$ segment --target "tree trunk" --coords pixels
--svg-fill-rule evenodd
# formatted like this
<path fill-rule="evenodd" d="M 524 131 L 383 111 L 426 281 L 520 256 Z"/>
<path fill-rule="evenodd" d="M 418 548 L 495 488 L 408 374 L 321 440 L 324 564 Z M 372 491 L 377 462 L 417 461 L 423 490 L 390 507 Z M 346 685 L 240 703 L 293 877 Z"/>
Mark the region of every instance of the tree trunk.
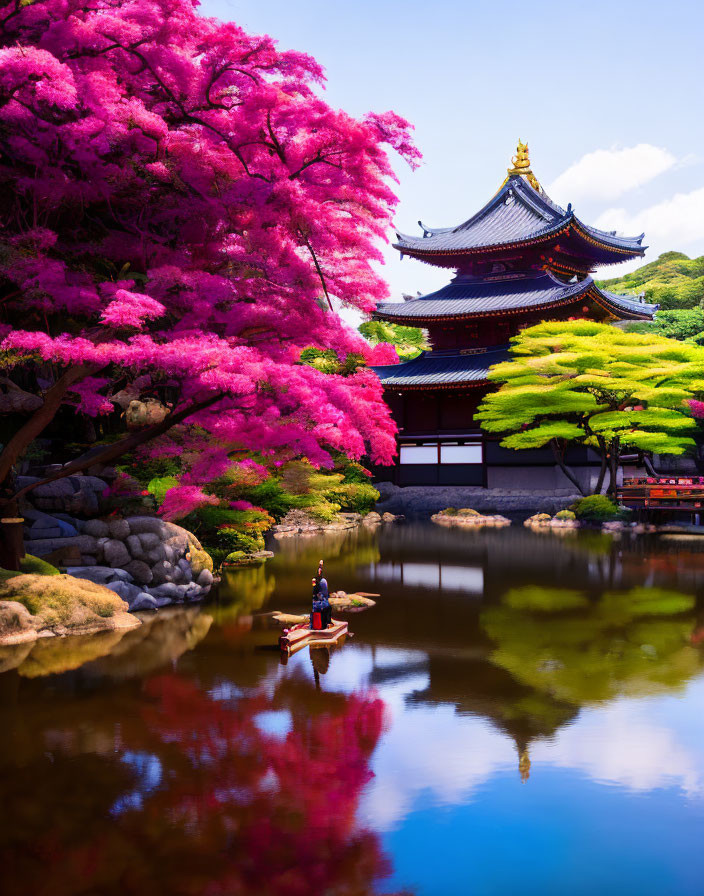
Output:
<path fill-rule="evenodd" d="M 170 414 L 161 422 L 136 432 L 117 442 L 106 446 L 102 449 L 67 464 L 55 473 L 27 486 L 4 500 L 0 499 L 0 512 L 4 512 L 11 501 L 15 502 L 37 487 L 83 471 L 94 465 L 112 462 L 140 445 L 161 435 L 188 417 L 211 406 L 224 397 L 221 392 L 196 402 Z"/>
<path fill-rule="evenodd" d="M 659 476 L 654 467 L 651 459 L 649 455 L 643 452 L 642 458 L 644 466 L 649 476 L 656 478 Z"/>
<path fill-rule="evenodd" d="M 618 439 L 613 439 L 609 447 L 609 464 L 610 480 L 607 492 L 610 495 L 615 498 L 617 486 L 617 476 L 619 464 L 619 459 L 620 453 Z"/>
<path fill-rule="evenodd" d="M 593 494 L 601 494 L 608 466 L 608 456 L 605 443 L 603 439 L 597 437 L 597 442 L 599 446 L 599 450 L 601 461 L 600 470 L 595 489 Z"/>
<path fill-rule="evenodd" d="M 565 463 L 557 441 L 554 438 L 550 443 L 553 453 L 556 462 L 564 474 L 568 479 L 577 489 L 582 496 L 585 496 L 585 491 L 577 478 L 573 472 Z"/>
<path fill-rule="evenodd" d="M 28 447 L 41 433 L 54 418 L 66 394 L 75 383 L 99 370 L 96 366 L 79 365 L 66 371 L 44 395 L 44 403 L 33 413 L 29 419 L 7 443 L 0 454 L 0 488 L 6 489 L 5 484 L 17 461 Z"/>

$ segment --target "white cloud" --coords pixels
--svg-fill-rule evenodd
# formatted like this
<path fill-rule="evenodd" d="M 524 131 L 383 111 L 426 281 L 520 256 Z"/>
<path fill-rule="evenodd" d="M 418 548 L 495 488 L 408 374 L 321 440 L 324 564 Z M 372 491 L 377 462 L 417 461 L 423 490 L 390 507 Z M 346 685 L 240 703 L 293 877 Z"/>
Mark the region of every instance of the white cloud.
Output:
<path fill-rule="evenodd" d="M 595 226 L 605 230 L 614 230 L 627 235 L 646 233 L 646 242 L 662 251 L 670 249 L 678 249 L 685 244 L 704 240 L 704 186 L 689 193 L 679 193 L 670 198 L 637 212 L 631 212 L 624 208 L 609 208 L 596 221 Z"/>
<path fill-rule="evenodd" d="M 673 167 L 677 161 L 676 157 L 664 148 L 642 143 L 633 147 L 596 150 L 583 156 L 560 175 L 548 188 L 548 193 L 558 202 L 576 202 L 583 198 L 596 199 L 612 199 L 646 183 Z"/>

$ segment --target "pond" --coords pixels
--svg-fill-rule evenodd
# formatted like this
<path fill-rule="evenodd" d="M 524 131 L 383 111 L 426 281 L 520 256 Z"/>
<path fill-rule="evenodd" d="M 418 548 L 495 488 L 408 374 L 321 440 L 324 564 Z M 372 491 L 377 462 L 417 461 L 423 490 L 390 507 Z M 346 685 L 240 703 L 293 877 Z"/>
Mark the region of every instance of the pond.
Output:
<path fill-rule="evenodd" d="M 0 847 L 3 894 L 224 896 L 330 894 L 700 894 L 704 887 L 704 628 L 701 595 L 704 543 L 656 537 L 629 538 L 593 533 L 541 534 L 524 529 L 460 531 L 420 523 L 278 541 L 269 564 L 227 574 L 218 601 L 202 607 L 161 612 L 135 631 L 0 650 Z M 322 556 L 332 588 L 380 593 L 376 607 L 346 616 L 354 636 L 333 652 L 304 650 L 282 663 L 265 610 L 302 611 L 308 606 L 311 574 Z"/>

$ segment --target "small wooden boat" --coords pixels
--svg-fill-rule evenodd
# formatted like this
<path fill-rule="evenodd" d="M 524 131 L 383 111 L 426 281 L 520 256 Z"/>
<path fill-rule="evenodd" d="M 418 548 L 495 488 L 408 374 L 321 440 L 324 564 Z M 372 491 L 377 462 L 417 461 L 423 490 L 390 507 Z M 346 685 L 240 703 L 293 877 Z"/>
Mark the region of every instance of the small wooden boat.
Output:
<path fill-rule="evenodd" d="M 348 623 L 344 621 L 332 620 L 332 624 L 328 628 L 317 630 L 311 629 L 308 622 L 298 624 L 289 629 L 285 629 L 279 639 L 279 648 L 289 656 L 306 646 L 313 648 L 322 647 L 329 647 L 338 643 L 347 636 L 351 636 L 348 630 Z"/>

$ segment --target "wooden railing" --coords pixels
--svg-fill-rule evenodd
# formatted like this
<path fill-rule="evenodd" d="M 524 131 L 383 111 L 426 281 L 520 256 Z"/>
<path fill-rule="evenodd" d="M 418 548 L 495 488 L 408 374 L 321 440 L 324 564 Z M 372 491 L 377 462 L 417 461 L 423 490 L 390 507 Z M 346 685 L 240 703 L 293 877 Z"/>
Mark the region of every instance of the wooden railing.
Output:
<path fill-rule="evenodd" d="M 630 478 L 624 479 L 623 485 L 617 489 L 617 499 L 620 504 L 636 510 L 663 510 L 691 512 L 697 514 L 704 510 L 704 477 L 678 477 L 662 477 Z"/>

